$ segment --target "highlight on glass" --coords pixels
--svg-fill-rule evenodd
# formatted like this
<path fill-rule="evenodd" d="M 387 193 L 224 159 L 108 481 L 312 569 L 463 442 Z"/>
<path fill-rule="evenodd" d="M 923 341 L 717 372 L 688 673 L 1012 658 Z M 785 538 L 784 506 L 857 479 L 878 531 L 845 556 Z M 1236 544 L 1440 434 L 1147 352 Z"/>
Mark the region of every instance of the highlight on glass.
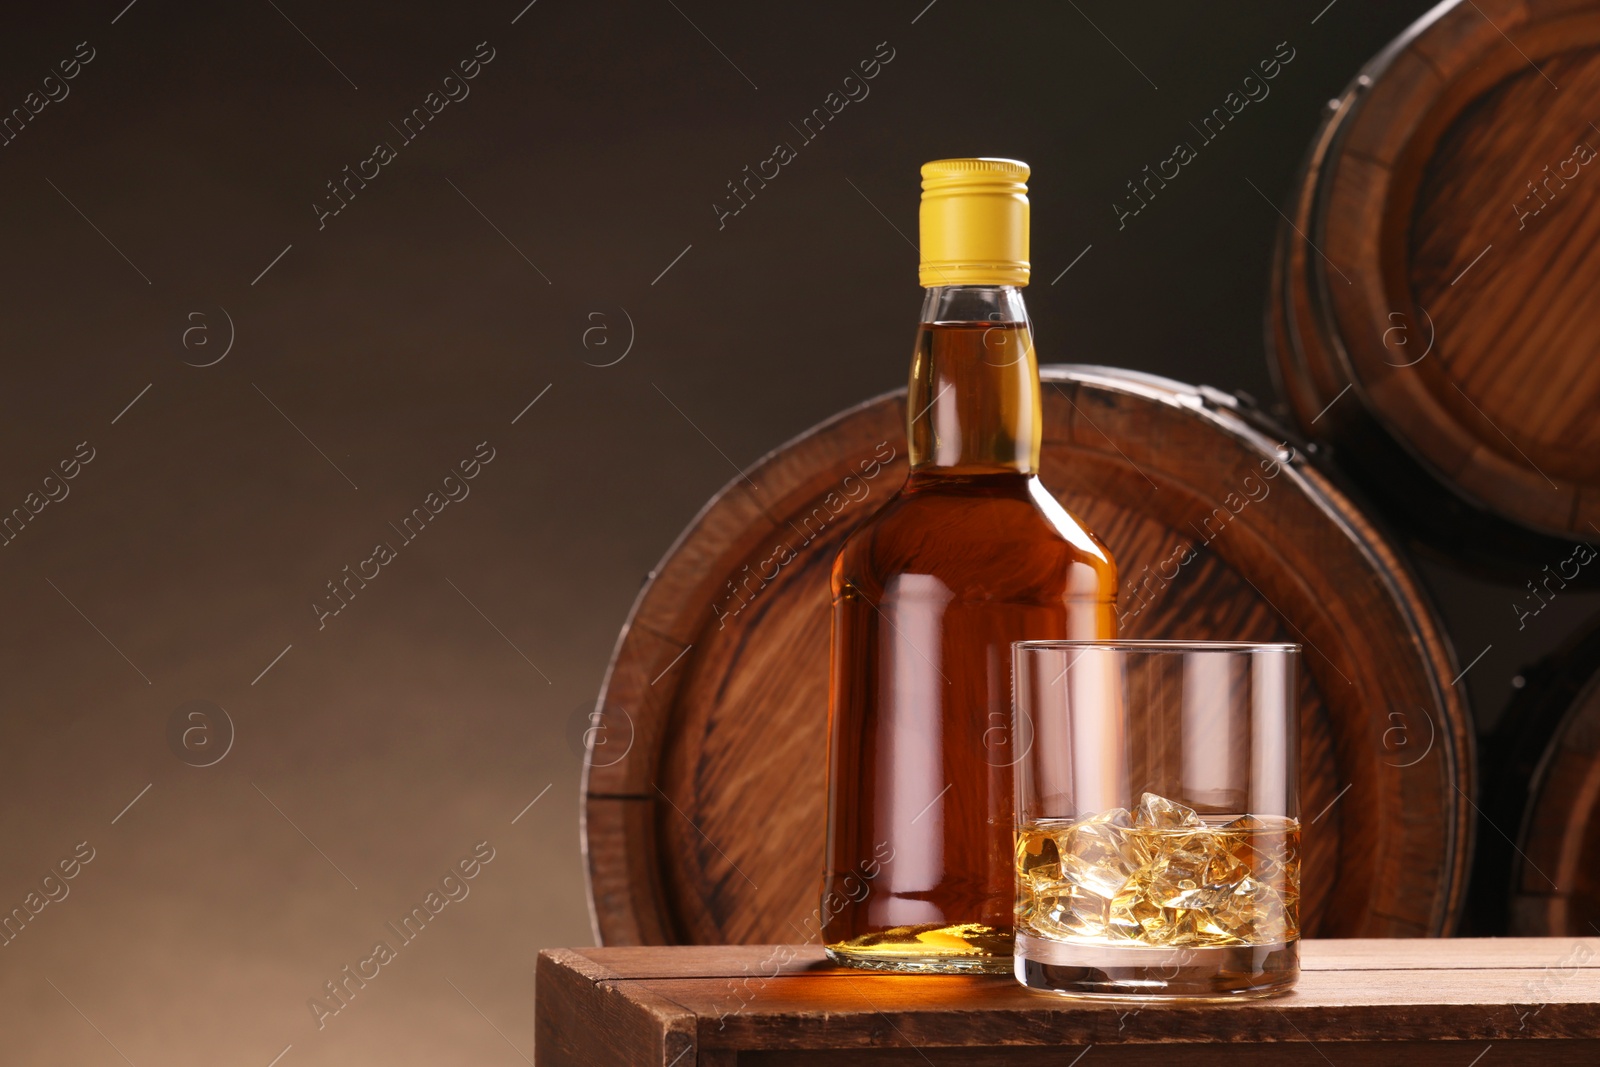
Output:
<path fill-rule="evenodd" d="M 1019 641 L 1013 646 L 1016 825 L 1015 975 L 1029 988 L 1066 995 L 1227 1001 L 1287 991 L 1298 975 L 1300 844 L 1296 680 L 1299 645 L 1213 641 Z"/>

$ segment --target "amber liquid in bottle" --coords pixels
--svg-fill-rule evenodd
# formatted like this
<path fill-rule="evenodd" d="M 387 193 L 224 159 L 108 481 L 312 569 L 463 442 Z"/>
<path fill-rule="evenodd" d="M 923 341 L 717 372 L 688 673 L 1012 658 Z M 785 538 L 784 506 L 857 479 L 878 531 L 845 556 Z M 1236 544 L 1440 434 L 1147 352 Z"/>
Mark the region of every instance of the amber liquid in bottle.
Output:
<path fill-rule="evenodd" d="M 907 410 L 911 473 L 901 491 L 847 540 L 834 563 L 827 862 L 821 908 L 824 942 L 833 960 L 876 970 L 1010 973 L 1014 906 L 1013 765 L 1019 757 L 1011 731 L 1010 644 L 1018 640 L 1115 637 L 1116 568 L 1103 545 L 1060 505 L 1037 480 L 1042 416 L 1037 364 L 1019 287 L 942 285 L 928 290 L 911 373 Z"/>

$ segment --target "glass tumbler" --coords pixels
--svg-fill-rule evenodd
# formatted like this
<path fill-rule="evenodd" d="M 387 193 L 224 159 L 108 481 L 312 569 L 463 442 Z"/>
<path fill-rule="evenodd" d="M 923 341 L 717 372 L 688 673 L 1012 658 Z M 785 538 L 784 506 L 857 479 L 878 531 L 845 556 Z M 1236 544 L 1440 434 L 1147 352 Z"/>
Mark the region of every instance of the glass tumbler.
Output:
<path fill-rule="evenodd" d="M 1015 975 L 1031 989 L 1073 996 L 1226 1001 L 1288 990 L 1298 975 L 1300 840 L 1295 676 L 1300 645 L 1166 641 L 1023 641 L 1013 645 L 1016 832 Z"/>

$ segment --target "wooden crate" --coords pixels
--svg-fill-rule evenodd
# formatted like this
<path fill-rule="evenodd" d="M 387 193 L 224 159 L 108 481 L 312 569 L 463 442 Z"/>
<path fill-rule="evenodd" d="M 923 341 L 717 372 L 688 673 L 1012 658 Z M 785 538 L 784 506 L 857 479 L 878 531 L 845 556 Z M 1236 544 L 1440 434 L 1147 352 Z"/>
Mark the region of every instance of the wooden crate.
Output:
<path fill-rule="evenodd" d="M 864 1064 L 888 1067 L 1019 1065 L 1290 1065 L 1506 1067 L 1511 1064 L 1600 1066 L 1600 938 L 1314 940 L 1303 942 L 1301 978 L 1293 993 L 1273 999 L 1189 1007 L 1072 1001 L 1028 992 L 1007 976 L 887 976 L 832 966 L 817 946 L 643 947 L 545 950 L 537 963 L 536 1060 L 540 1067 L 730 1067 Z"/>

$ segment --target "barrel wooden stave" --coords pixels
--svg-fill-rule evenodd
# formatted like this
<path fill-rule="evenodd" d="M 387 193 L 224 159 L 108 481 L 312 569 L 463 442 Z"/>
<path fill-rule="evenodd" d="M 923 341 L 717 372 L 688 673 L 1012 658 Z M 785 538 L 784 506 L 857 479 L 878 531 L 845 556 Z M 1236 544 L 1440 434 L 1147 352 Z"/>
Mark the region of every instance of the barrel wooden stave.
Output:
<path fill-rule="evenodd" d="M 1305 928 L 1325 934 L 1430 934 L 1447 930 L 1458 906 L 1467 844 L 1470 737 L 1464 705 L 1440 678 L 1452 675 L 1450 652 L 1404 567 L 1343 495 L 1303 461 L 1282 464 L 1273 480 L 1264 478 L 1261 464 L 1276 462 L 1275 446 L 1223 400 L 1157 378 L 1080 368 L 1046 370 L 1043 481 L 1113 548 L 1124 577 L 1125 634 L 1306 641 L 1301 701 L 1306 819 Z M 824 825 L 828 571 L 839 543 L 904 481 L 903 393 L 870 401 L 767 456 L 708 505 L 653 573 L 618 644 L 602 701 L 609 737 L 626 732 L 633 745 L 625 758 L 587 771 L 587 846 L 597 934 L 605 943 L 770 942 L 813 937 Z M 1438 740 L 1425 758 L 1403 769 L 1395 750 L 1389 706 Z M 736 615 L 712 610 L 716 593 L 749 565 L 772 578 L 750 591 Z M 1128 591 L 1154 568 L 1157 574 L 1214 530 L 1210 546 L 1131 602 Z M 864 480 L 861 464 L 889 448 L 895 456 Z M 774 568 L 774 546 L 782 543 L 794 558 Z M 1341 571 L 1340 581 L 1317 578 L 1325 568 Z M 832 521 L 818 529 L 817 504 Z"/>

